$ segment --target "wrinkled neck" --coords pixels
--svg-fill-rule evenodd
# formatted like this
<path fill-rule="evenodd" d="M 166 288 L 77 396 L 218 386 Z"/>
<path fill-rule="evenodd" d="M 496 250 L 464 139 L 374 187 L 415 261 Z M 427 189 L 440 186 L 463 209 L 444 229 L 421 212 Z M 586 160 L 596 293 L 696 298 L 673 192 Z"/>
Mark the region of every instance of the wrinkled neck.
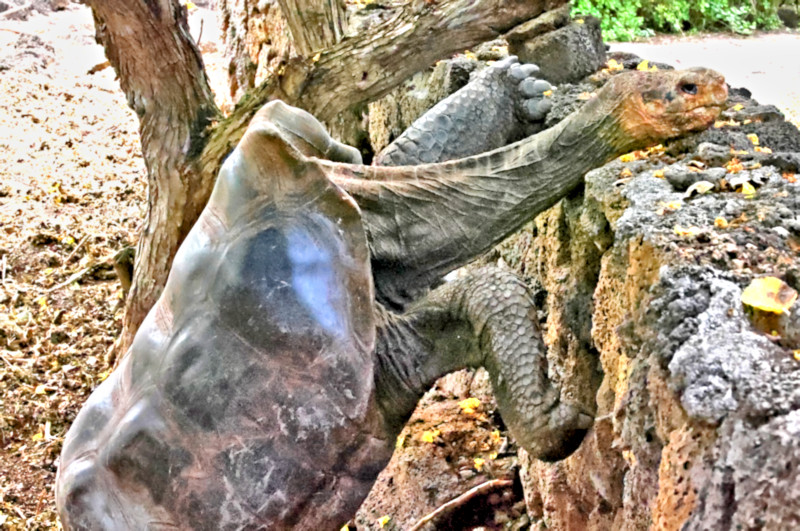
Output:
<path fill-rule="evenodd" d="M 381 299 L 392 307 L 401 307 L 447 273 L 473 260 L 569 193 L 581 183 L 585 173 L 638 146 L 636 142 L 628 139 L 617 118 L 619 102 L 603 103 L 612 97 L 589 101 L 583 108 L 552 128 L 511 145 L 486 153 L 454 161 L 428 165 L 400 167 L 368 167 L 319 162 L 324 171 L 353 197 L 360 206 L 370 245 L 376 285 Z"/>

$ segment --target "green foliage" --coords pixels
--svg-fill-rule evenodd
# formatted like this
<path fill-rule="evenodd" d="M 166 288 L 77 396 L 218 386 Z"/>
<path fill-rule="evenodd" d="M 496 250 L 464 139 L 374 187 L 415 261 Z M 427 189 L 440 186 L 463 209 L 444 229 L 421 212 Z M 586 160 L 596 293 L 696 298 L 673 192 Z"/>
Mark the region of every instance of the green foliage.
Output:
<path fill-rule="evenodd" d="M 777 11 L 781 0 L 575 0 L 573 4 L 573 13 L 577 15 L 592 15 L 601 19 L 604 38 L 611 41 L 627 41 L 638 37 L 652 35 L 654 31 L 671 32 L 696 31 L 731 31 L 742 34 L 748 34 L 757 29 L 772 29 L 779 26 Z"/>

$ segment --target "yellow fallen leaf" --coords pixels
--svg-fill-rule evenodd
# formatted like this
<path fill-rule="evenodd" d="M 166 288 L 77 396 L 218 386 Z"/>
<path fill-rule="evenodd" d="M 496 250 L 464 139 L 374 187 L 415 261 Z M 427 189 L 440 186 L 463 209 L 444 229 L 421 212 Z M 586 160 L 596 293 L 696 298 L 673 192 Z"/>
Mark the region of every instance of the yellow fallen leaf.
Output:
<path fill-rule="evenodd" d="M 773 152 L 770 148 L 766 147 L 756 146 L 755 149 L 756 152 L 768 154 L 774 153 Z"/>
<path fill-rule="evenodd" d="M 634 453 L 630 450 L 623 450 L 622 452 L 622 456 L 625 460 L 627 462 L 632 466 L 630 467 L 635 467 L 638 461 Z"/>
<path fill-rule="evenodd" d="M 735 121 L 736 120 L 719 120 L 714 123 L 714 127 L 716 128 L 729 127 L 734 127 L 742 125 L 740 123 Z"/>
<path fill-rule="evenodd" d="M 638 159 L 634 152 L 631 153 L 628 153 L 623 155 L 619 157 L 619 160 L 626 163 L 631 162 Z"/>
<path fill-rule="evenodd" d="M 34 391 L 34 394 L 40 395 L 41 394 L 45 394 L 47 390 L 46 386 L 43 384 L 41 384 L 36 387 Z"/>
<path fill-rule="evenodd" d="M 474 413 L 476 409 L 480 408 L 481 402 L 477 398 L 471 397 L 458 402 L 461 408 L 463 413 L 469 414 Z"/>
<path fill-rule="evenodd" d="M 796 361 L 800 361 L 800 349 L 798 349 L 793 351 L 793 356 Z"/>
<path fill-rule="evenodd" d="M 553 92 L 553 90 L 546 90 L 548 91 L 544 91 L 543 94 L 544 96 L 548 97 L 552 96 Z"/>
<path fill-rule="evenodd" d="M 754 196 L 756 192 L 752 184 L 748 182 L 744 182 L 741 186 L 737 191 L 742 194 L 749 198 Z"/>
<path fill-rule="evenodd" d="M 346 524 L 340 528 L 340 531 L 349 531 L 349 526 Z"/>
<path fill-rule="evenodd" d="M 742 164 L 738 158 L 732 158 L 727 164 L 726 162 L 725 168 L 728 173 L 737 173 L 743 170 L 744 168 Z"/>
<path fill-rule="evenodd" d="M 673 201 L 671 202 L 670 202 L 665 205 L 667 209 L 674 210 L 679 210 L 682 206 L 681 202 L 677 201 Z"/>
<path fill-rule="evenodd" d="M 701 232 L 699 228 L 695 227 L 684 227 L 676 225 L 673 229 L 676 235 L 686 237 L 691 236 L 691 237 L 695 236 Z"/>
<path fill-rule="evenodd" d="M 655 178 L 664 179 L 665 177 L 665 171 L 663 170 L 658 170 L 654 171 L 653 175 Z"/>
<path fill-rule="evenodd" d="M 440 430 L 436 429 L 431 430 L 424 431 L 421 437 L 421 441 L 428 443 L 433 443 L 437 437 L 441 434 Z"/>
<path fill-rule="evenodd" d="M 388 516 L 383 516 L 377 520 L 378 524 L 379 524 L 380 528 L 384 528 L 389 521 L 390 521 L 391 517 L 387 515 Z"/>
<path fill-rule="evenodd" d="M 489 454 L 489 458 L 492 460 L 495 460 L 497 458 L 498 454 L 497 452 L 493 452 Z"/>
<path fill-rule="evenodd" d="M 787 171 L 782 173 L 782 177 L 788 181 L 788 182 L 793 183 L 797 182 L 797 178 L 795 174 Z"/>
<path fill-rule="evenodd" d="M 575 20 L 575 23 L 580 24 L 584 24 L 585 22 L 585 20 L 581 18 Z"/>
<path fill-rule="evenodd" d="M 792 288 L 780 279 L 776 277 L 761 277 L 753 280 L 742 293 L 742 303 L 752 308 L 766 312 L 781 314 L 788 310 L 794 303 L 798 296 L 797 291 Z"/>
<path fill-rule="evenodd" d="M 35 442 L 38 441 L 42 440 L 44 438 L 44 434 L 40 431 L 39 431 L 31 437 L 31 440 Z"/>
<path fill-rule="evenodd" d="M 406 437 L 406 433 L 402 433 L 397 437 L 396 442 L 396 446 L 395 444 L 396 449 L 400 449 L 404 447 Z"/>
<path fill-rule="evenodd" d="M 751 142 L 754 146 L 759 146 L 759 139 L 757 135 L 758 134 L 748 134 L 747 137 Z"/>
<path fill-rule="evenodd" d="M 468 59 L 473 60 L 477 60 L 477 56 L 471 51 L 466 51 L 465 53 L 464 51 L 464 56 Z"/>
<path fill-rule="evenodd" d="M 727 228 L 729 224 L 727 220 L 725 218 L 721 217 L 717 217 L 714 221 L 715 226 L 722 229 Z"/>
<path fill-rule="evenodd" d="M 733 109 L 731 110 L 735 111 L 739 111 L 743 109 L 745 107 L 741 104 L 737 104 L 731 108 Z"/>
<path fill-rule="evenodd" d="M 313 62 L 311 63 L 315 63 L 318 62 L 321 57 L 321 52 L 319 52 L 313 56 L 311 60 Z"/>
<path fill-rule="evenodd" d="M 491 432 L 491 438 L 494 443 L 499 443 L 501 440 L 501 436 L 500 431 L 496 429 Z"/>
<path fill-rule="evenodd" d="M 624 168 L 620 173 L 619 176 L 623 178 L 628 178 L 633 176 L 633 175 L 632 171 L 628 168 Z"/>
<path fill-rule="evenodd" d="M 658 71 L 657 67 L 653 65 L 653 66 L 650 65 L 648 60 L 643 60 L 642 62 L 637 65 L 637 70 L 642 71 Z"/>
<path fill-rule="evenodd" d="M 481 458 L 474 458 L 474 467 L 477 471 L 481 471 L 485 463 L 485 459 Z"/>
<path fill-rule="evenodd" d="M 690 198 L 696 195 L 701 195 L 709 192 L 714 189 L 714 184 L 708 181 L 702 180 L 693 184 L 689 187 L 683 197 Z"/>
<path fill-rule="evenodd" d="M 606 68 L 610 71 L 616 71 L 623 70 L 624 66 L 620 63 L 614 59 L 610 59 L 606 64 Z"/>

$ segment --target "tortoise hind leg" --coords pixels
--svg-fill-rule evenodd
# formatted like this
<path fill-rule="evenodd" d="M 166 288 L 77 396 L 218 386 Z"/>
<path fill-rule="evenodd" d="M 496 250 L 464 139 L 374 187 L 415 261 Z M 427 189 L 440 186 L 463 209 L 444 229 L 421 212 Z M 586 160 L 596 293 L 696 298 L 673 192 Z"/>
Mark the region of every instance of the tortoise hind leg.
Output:
<path fill-rule="evenodd" d="M 580 444 L 594 418 L 582 408 L 562 401 L 560 389 L 549 379 L 546 349 L 539 330 L 532 298 L 523 282 L 510 272 L 491 267 L 472 270 L 468 276 L 440 286 L 401 315 L 386 312 L 379 327 L 376 348 L 378 363 L 376 382 L 379 402 L 389 422 L 398 432 L 422 395 L 438 377 L 462 368 L 484 366 L 489 373 L 502 418 L 520 444 L 536 458 L 547 460 L 561 459 L 572 453 Z"/>

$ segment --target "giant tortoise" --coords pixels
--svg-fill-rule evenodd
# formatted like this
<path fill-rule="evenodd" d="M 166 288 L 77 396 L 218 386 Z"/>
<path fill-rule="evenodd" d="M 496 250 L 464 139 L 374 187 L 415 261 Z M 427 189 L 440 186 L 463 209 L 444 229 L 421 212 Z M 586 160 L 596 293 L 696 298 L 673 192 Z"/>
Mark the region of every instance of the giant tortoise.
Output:
<path fill-rule="evenodd" d="M 469 262 L 580 184 L 584 173 L 626 152 L 709 126 L 728 97 L 723 77 L 707 69 L 678 72 L 636 72 L 615 76 L 584 107 L 551 129 L 494 151 L 445 163 L 395 167 L 361 166 L 355 149 L 336 143 L 310 114 L 277 101 L 267 104 L 255 115 L 241 141 L 224 163 L 209 203 L 178 252 L 162 296 L 146 318 L 118 369 L 91 395 L 65 439 L 56 489 L 59 511 L 65 529 L 336 529 L 351 517 L 391 455 L 395 439 L 422 394 L 441 375 L 466 366 L 487 367 L 503 419 L 513 435 L 535 458 L 562 459 L 576 448 L 592 421 L 591 413 L 562 399 L 559 389 L 549 380 L 546 354 L 527 287 L 509 272 L 486 267 L 449 282 L 440 282 L 445 273 Z M 447 104 L 438 106 L 384 158 L 406 160 L 460 139 L 447 137 L 447 131 L 480 136 L 481 124 L 474 124 L 474 133 L 455 126 Z M 486 76 L 526 78 L 511 61 L 500 64 Z M 525 100 L 535 120 L 541 99 Z"/>

